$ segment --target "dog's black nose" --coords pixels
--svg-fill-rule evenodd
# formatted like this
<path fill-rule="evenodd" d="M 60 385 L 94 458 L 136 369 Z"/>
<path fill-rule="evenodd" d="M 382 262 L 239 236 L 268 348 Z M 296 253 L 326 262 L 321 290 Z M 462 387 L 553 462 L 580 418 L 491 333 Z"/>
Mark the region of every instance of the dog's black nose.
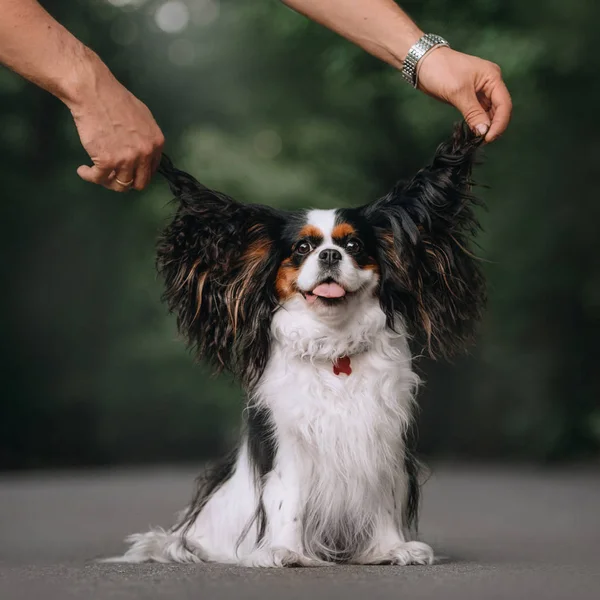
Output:
<path fill-rule="evenodd" d="M 330 266 L 342 260 L 342 255 L 338 250 L 334 249 L 325 249 L 320 252 L 319 256 L 319 260 Z"/>

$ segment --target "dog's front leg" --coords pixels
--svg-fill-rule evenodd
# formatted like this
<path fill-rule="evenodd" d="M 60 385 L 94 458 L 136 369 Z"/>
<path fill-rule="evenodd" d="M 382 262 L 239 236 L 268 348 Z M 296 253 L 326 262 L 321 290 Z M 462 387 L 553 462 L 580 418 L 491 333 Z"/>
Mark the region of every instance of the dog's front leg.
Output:
<path fill-rule="evenodd" d="M 395 498 L 405 498 L 407 481 L 405 473 L 397 475 L 394 494 L 391 489 L 388 494 L 382 494 L 380 510 L 375 522 L 375 527 L 372 542 L 367 550 L 353 562 L 360 564 L 392 564 L 401 566 L 418 564 L 423 565 L 431 565 L 434 561 L 434 553 L 430 545 L 417 541 L 409 541 L 403 530 L 402 523 L 402 515 L 404 507 L 396 505 Z"/>
<path fill-rule="evenodd" d="M 416 541 L 406 541 L 394 520 L 389 516 L 385 515 L 380 517 L 372 544 L 368 551 L 353 562 L 360 564 L 390 564 L 402 566 L 409 565 L 431 565 L 434 561 L 434 554 L 432 548 L 427 544 Z"/>
<path fill-rule="evenodd" d="M 262 498 L 266 519 L 266 525 L 263 538 L 255 549 L 241 561 L 242 566 L 265 567 L 306 566 L 317 566 L 322 563 L 304 555 L 302 541 L 302 514 L 301 477 L 296 461 L 287 459 L 284 450 L 280 445 L 273 470 L 266 475 Z"/>

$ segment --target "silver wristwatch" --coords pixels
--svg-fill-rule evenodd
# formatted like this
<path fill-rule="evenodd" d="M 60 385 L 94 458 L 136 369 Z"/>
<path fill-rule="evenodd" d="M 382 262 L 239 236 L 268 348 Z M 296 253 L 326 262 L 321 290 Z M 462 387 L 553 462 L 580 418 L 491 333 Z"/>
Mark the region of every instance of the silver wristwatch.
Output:
<path fill-rule="evenodd" d="M 416 88 L 418 84 L 417 67 L 420 60 L 433 49 L 442 46 L 450 47 L 448 42 L 440 36 L 433 34 L 425 34 L 411 47 L 403 63 L 403 68 L 401 72 L 404 79 L 414 87 Z"/>

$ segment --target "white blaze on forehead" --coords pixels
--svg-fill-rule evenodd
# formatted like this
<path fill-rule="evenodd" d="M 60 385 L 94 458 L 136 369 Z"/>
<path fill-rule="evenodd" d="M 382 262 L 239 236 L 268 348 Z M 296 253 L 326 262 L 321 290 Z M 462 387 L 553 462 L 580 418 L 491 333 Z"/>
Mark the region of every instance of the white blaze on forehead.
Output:
<path fill-rule="evenodd" d="M 335 226 L 336 214 L 336 210 L 334 209 L 326 210 L 316 209 L 308 212 L 307 217 L 307 224 L 318 228 L 323 234 L 325 243 L 331 244 L 333 242 L 332 237 L 332 233 Z"/>

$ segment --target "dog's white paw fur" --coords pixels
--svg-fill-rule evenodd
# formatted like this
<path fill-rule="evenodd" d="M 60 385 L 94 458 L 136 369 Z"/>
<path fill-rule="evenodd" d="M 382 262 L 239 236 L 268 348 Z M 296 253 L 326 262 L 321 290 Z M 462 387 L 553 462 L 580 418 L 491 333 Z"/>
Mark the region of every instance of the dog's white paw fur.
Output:
<path fill-rule="evenodd" d="M 307 557 L 297 552 L 281 547 L 273 548 L 261 548 L 254 551 L 240 561 L 240 566 L 252 567 L 275 568 L 300 566 L 303 567 L 313 567 L 325 565 L 327 563 Z"/>
<path fill-rule="evenodd" d="M 158 528 L 143 534 L 133 534 L 125 540 L 132 545 L 123 556 L 114 557 L 101 560 L 101 562 L 135 563 L 150 562 L 168 563 L 172 562 L 181 563 L 198 563 L 207 562 L 208 558 L 202 548 L 193 545 L 189 542 L 189 546 L 185 545 L 180 535 Z"/>
<path fill-rule="evenodd" d="M 392 564 L 401 566 L 412 565 L 431 565 L 434 561 L 434 553 L 432 548 L 428 545 L 424 543 L 415 541 L 411 541 L 402 544 L 394 548 L 390 553 L 389 560 Z"/>

